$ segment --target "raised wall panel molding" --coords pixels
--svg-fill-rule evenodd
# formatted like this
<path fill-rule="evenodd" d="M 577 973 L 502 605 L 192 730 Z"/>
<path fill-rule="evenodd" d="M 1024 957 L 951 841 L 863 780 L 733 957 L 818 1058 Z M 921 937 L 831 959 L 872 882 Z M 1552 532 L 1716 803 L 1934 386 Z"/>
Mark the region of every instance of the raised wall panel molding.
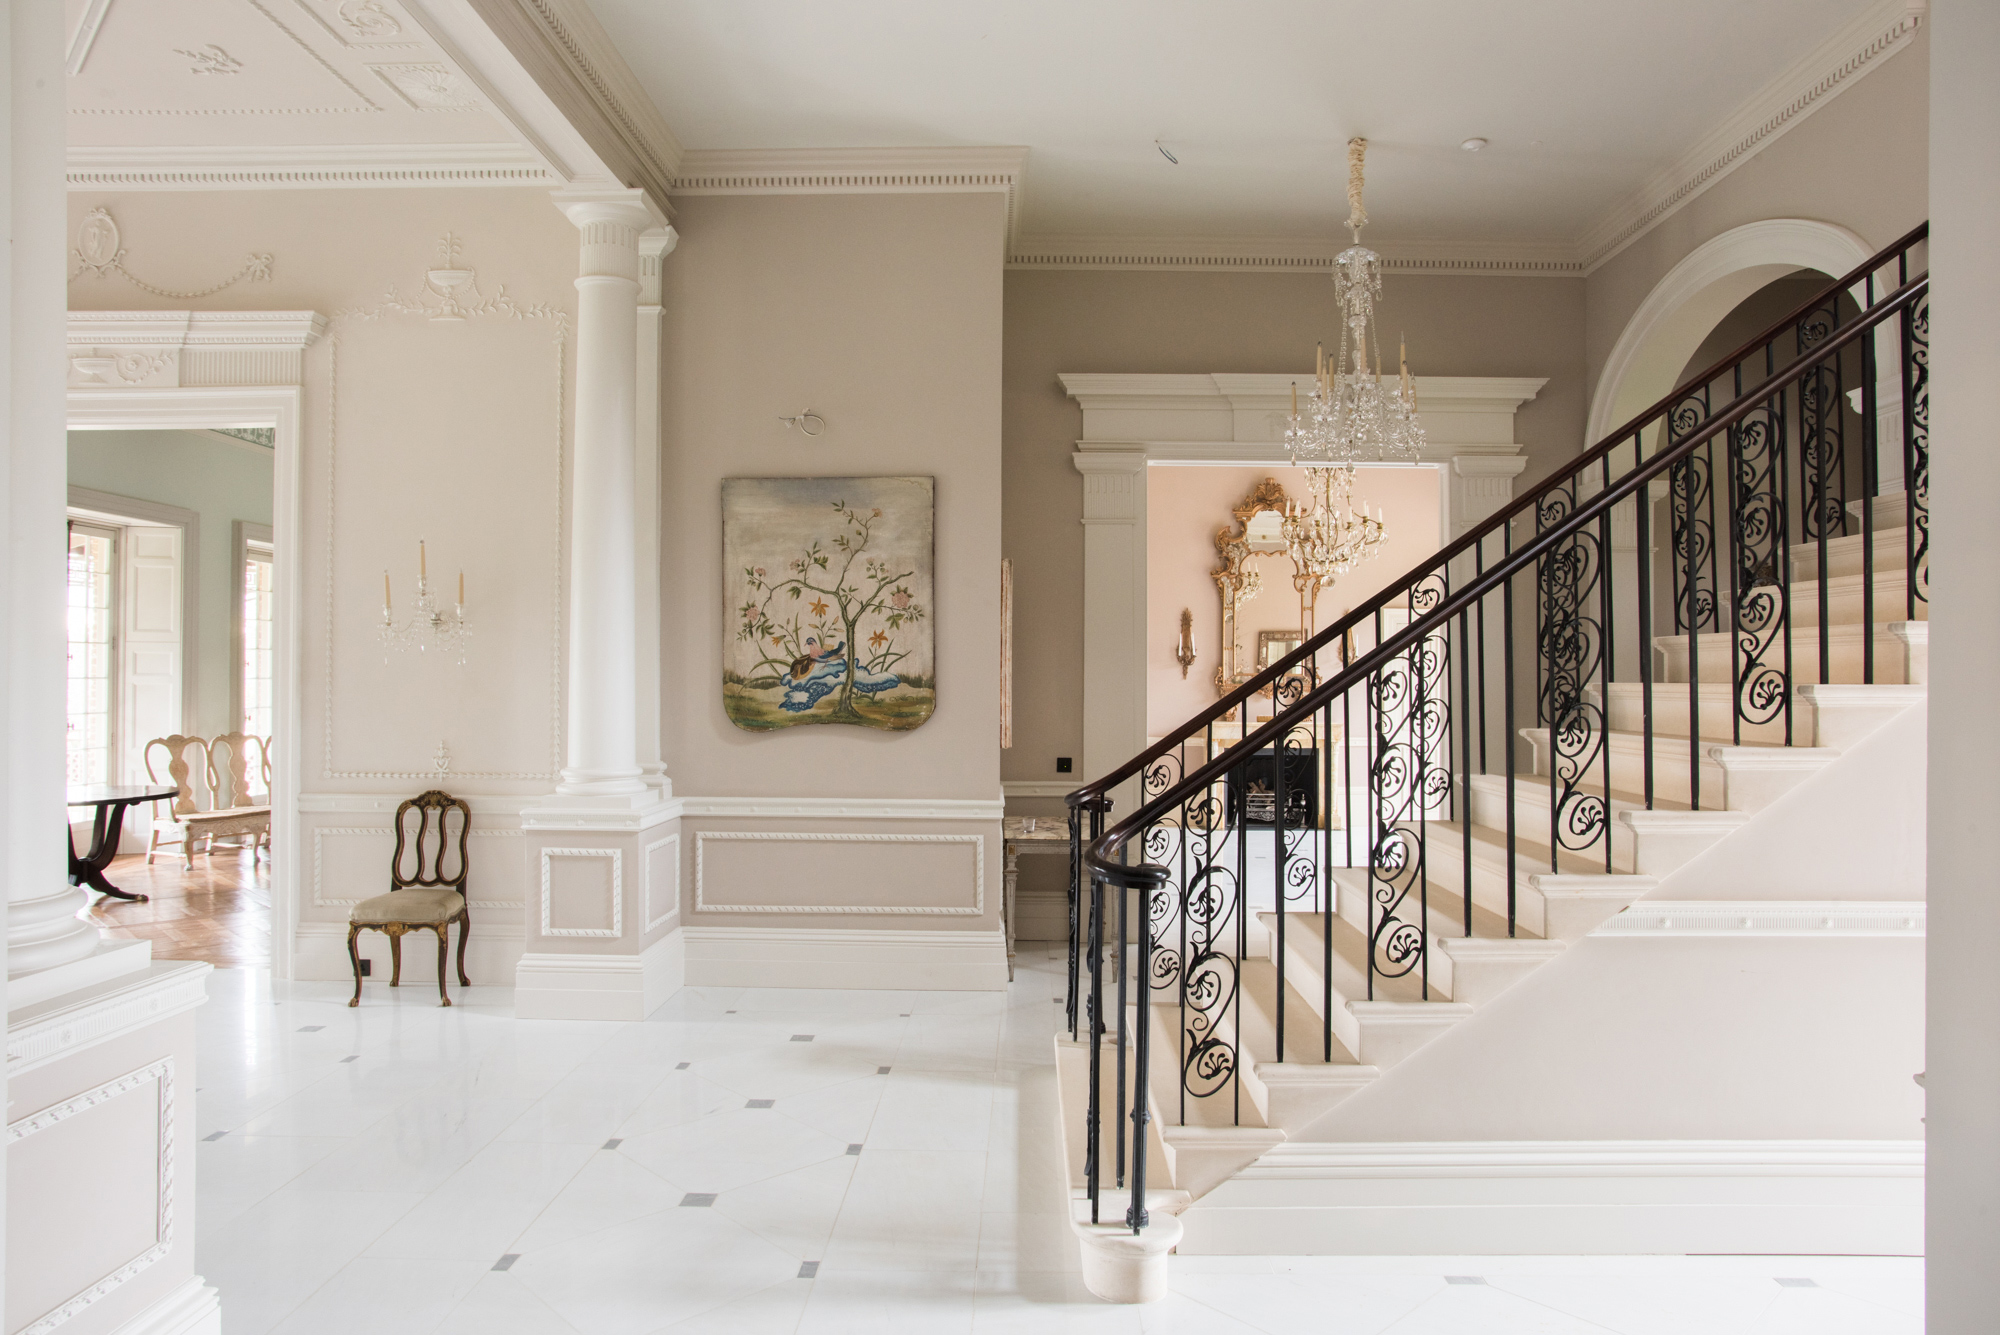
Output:
<path fill-rule="evenodd" d="M 47 1335 L 163 1258 L 170 1252 L 174 1239 L 174 1128 L 175 1110 L 173 1058 L 166 1057 L 8 1124 L 7 1131 L 8 1150 L 29 1137 L 119 1097 L 153 1087 L 157 1101 L 157 1178 L 154 1240 L 144 1249 L 50 1311 L 21 1328 L 17 1335 Z"/>
<path fill-rule="evenodd" d="M 722 831 L 697 831 L 694 836 L 695 891 L 694 909 L 701 912 L 843 914 L 939 916 L 984 916 L 985 835 L 963 834 L 902 834 Z M 969 845 L 973 860 L 973 903 L 971 907 L 904 905 L 803 905 L 717 904 L 707 902 L 704 875 L 705 848 L 711 842 L 787 842 Z"/>
<path fill-rule="evenodd" d="M 1591 936 L 1660 937 L 1924 937 L 1928 906 L 1922 901 L 1680 901 L 1640 900 L 1593 929 Z"/>
<path fill-rule="evenodd" d="M 1653 176 L 1585 232 L 1576 246 L 1587 272 L 1593 271 L 1691 200 L 1722 179 L 1761 149 L 1905 46 L 1920 28 L 1927 14 L 1927 0 L 1882 0 L 1836 31 L 1750 97 L 1725 122 Z"/>
<path fill-rule="evenodd" d="M 1289 1142 L 1274 1147 L 1235 1176 L 1243 1180 L 1306 1179 L 1367 1179 L 1393 1176 L 1462 1174 L 1481 1177 L 1548 1176 L 1553 1169 L 1591 1176 L 1709 1176 L 1742 1177 L 1793 1176 L 1807 1169 L 1862 1175 L 1921 1175 L 1925 1159 L 1923 1142 L 1896 1140 L 1801 1140 L 1529 1141 L 1327 1143 Z"/>
<path fill-rule="evenodd" d="M 1006 197 L 1006 234 L 1011 245 L 1018 227 L 1019 199 L 1028 151 L 1025 147 L 887 148 L 692 150 L 685 153 L 672 187 L 676 195 L 910 193 L 1003 192 Z"/>
<path fill-rule="evenodd" d="M 70 147 L 67 153 L 67 180 L 70 190 L 192 190 L 201 189 L 525 186 L 555 186 L 559 180 L 534 152 L 515 144 L 361 145 Z"/>
<path fill-rule="evenodd" d="M 349 898 L 334 898 L 324 895 L 324 840 L 329 836 L 376 836 L 386 840 L 394 838 L 394 828 L 376 826 L 320 826 L 312 828 L 311 905 L 320 908 L 349 908 L 376 894 L 371 893 Z M 488 910 L 518 910 L 525 906 L 525 901 L 476 899 L 467 894 L 468 906 Z M 525 833 L 519 829 L 468 829 L 468 838 L 520 838 Z M 375 893 L 388 893 L 378 884 Z M 478 879 L 475 875 L 468 884 L 468 890 Z"/>
<path fill-rule="evenodd" d="M 16 1006 L 7 1034 L 7 1073 L 11 1078 L 196 1007 L 206 1000 L 205 981 L 212 967 L 199 962 L 165 961 L 149 965 L 144 971 L 120 977 L 115 986 L 90 989 L 81 999 L 45 1008 Z"/>
<path fill-rule="evenodd" d="M 381 813 L 386 821 L 405 798 L 406 794 L 311 792 L 299 795 L 296 809 L 302 814 L 350 815 Z M 453 794 L 469 806 L 473 815 L 480 818 L 518 821 L 525 806 L 542 799 L 538 797 Z"/>
<path fill-rule="evenodd" d="M 642 883 L 641 912 L 645 932 L 650 933 L 671 920 L 678 913 L 679 901 L 680 837 L 678 831 L 641 846 L 640 861 Z M 670 871 L 664 888 L 654 884 L 652 851 L 668 847 L 673 851 L 667 862 Z M 655 902 L 665 905 L 663 911 L 654 916 Z M 664 889 L 665 894 L 656 901 L 656 890 Z"/>
<path fill-rule="evenodd" d="M 972 799 L 862 799 L 759 797 L 709 797 L 687 796 L 682 798 L 682 816 L 728 818 L 795 818 L 913 820 L 1000 820 L 1004 814 L 1004 802 Z"/>
<path fill-rule="evenodd" d="M 617 938 L 623 935 L 622 849 L 595 847 L 546 847 L 540 848 L 540 931 L 543 936 Z M 552 875 L 553 863 L 556 858 L 575 860 L 608 859 L 610 863 L 610 928 L 559 928 L 552 926 L 553 898 Z"/>
<path fill-rule="evenodd" d="M 477 318 L 540 323 L 550 329 L 555 430 L 548 465 L 549 503 L 553 516 L 549 557 L 553 571 L 549 639 L 551 679 L 547 768 L 539 770 L 454 770 L 453 779 L 553 782 L 561 768 L 563 747 L 563 657 L 565 642 L 562 601 L 565 429 L 569 413 L 564 375 L 570 320 L 567 311 L 547 303 L 523 304 L 510 297 L 503 283 L 486 292 L 473 268 L 464 264 L 456 237 L 447 232 L 438 250 L 445 269 L 470 275 L 461 286 L 440 289 L 425 279 L 408 295 L 392 284 L 383 300 L 375 306 L 338 310 L 327 323 L 326 465 L 324 673 L 322 679 L 323 757 L 322 780 L 437 780 L 436 769 L 344 769 L 335 764 L 335 609 L 339 604 L 335 588 L 339 443 L 339 352 L 342 329 L 350 324 L 390 318 L 423 318 L 446 326 Z"/>

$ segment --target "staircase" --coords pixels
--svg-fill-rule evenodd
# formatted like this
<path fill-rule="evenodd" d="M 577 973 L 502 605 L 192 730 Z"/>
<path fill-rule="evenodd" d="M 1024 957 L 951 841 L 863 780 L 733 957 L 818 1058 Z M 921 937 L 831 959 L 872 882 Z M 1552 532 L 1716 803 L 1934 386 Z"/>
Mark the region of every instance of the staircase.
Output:
<path fill-rule="evenodd" d="M 1086 1247 L 1156 1256 L 1181 1235 L 1180 1216 L 1293 1142 L 1335 1139 L 1343 1103 L 1398 1077 L 1398 1067 L 1567 953 L 1725 838 L 1755 849 L 1761 814 L 1922 699 L 1927 649 L 1926 231 L 1920 228 L 1661 403 L 1142 756 L 1073 794 L 1069 1030 L 1058 1051 L 1077 1223 Z M 1236 792 L 1260 754 L 1276 799 L 1257 807 Z M 1376 650 L 1343 656 L 1350 630 L 1372 624 Z M 1138 809 L 1110 824 L 1120 785 L 1138 790 Z M 1384 610 L 1411 608 L 1408 629 L 1384 631 Z"/>

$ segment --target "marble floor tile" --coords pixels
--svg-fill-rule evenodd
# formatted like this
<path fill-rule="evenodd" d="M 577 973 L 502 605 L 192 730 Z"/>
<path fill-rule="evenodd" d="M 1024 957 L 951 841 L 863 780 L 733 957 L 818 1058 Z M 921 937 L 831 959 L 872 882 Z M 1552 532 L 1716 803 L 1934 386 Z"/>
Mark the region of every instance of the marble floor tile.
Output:
<path fill-rule="evenodd" d="M 340 983 L 274 983 L 261 971 L 221 970 L 201 1011 L 196 1123 L 202 1128 L 196 1163 L 197 1269 L 221 1291 L 227 1335 L 309 1335 L 332 1330 L 439 1335 L 793 1335 L 1035 1331 L 1036 1335 L 1577 1335 L 1919 1335 L 1923 1312 L 1921 1259 L 1861 1257 L 1174 1257 L 1170 1296 L 1144 1308 L 1104 1305 L 1082 1288 L 1076 1244 L 1066 1222 L 1050 1039 L 1062 1021 L 1063 951 L 1029 946 L 1007 994 L 682 988 L 644 1023 L 514 1021 L 506 989 L 472 988 L 446 1011 L 418 987 L 371 987 L 357 1010 Z"/>

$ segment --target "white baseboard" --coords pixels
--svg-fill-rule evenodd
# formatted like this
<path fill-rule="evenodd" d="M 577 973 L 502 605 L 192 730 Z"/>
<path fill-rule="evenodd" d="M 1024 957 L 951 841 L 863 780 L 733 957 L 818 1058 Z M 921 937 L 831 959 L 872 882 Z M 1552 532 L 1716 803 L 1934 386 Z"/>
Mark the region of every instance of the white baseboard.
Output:
<path fill-rule="evenodd" d="M 514 976 L 516 1017 L 522 1019 L 584 1019 L 643 1020 L 687 980 L 686 944 L 682 930 L 673 930 L 637 955 L 525 953 L 519 957 Z"/>
<path fill-rule="evenodd" d="M 222 1335 L 222 1326 L 218 1290 L 208 1286 L 198 1274 L 143 1312 L 118 1327 L 112 1335 Z"/>
<path fill-rule="evenodd" d="M 476 921 L 466 947 L 466 971 L 475 986 L 513 986 L 517 962 L 524 952 L 524 927 L 518 920 L 496 922 Z M 352 968 L 347 951 L 347 923 L 305 922 L 297 926 L 294 938 L 293 977 L 302 980 L 352 982 Z M 435 986 L 435 937 L 428 931 L 408 935 L 403 939 L 404 986 Z M 389 939 L 381 932 L 363 931 L 358 942 L 362 958 L 373 961 L 371 975 L 364 980 L 364 988 L 386 984 L 391 975 Z M 454 928 L 450 943 L 453 970 L 449 980 L 454 989 L 459 985 L 455 969 L 458 935 Z"/>
<path fill-rule="evenodd" d="M 1800 1140 L 1281 1144 L 1184 1212 L 1181 1254 L 1559 1255 L 1736 1253 L 1922 1255 L 1923 1251 L 1923 1142 Z"/>
<path fill-rule="evenodd" d="M 1006 990 L 1007 976 L 1004 937 L 1000 931 L 791 929 L 781 928 L 691 927 L 683 929 L 687 940 L 687 979 L 688 985 L 903 990 Z"/>

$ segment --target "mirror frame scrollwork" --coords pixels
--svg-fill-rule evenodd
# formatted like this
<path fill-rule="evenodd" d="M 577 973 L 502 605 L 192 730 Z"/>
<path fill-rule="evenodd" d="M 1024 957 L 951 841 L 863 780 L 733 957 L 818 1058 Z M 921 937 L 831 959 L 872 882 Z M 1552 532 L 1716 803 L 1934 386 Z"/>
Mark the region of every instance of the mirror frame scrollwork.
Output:
<path fill-rule="evenodd" d="M 1227 695 L 1261 669 L 1255 658 L 1260 649 L 1252 647 L 1246 655 L 1239 643 L 1239 607 L 1264 591 L 1261 572 L 1245 564 L 1252 555 L 1287 555 L 1282 549 L 1274 552 L 1253 552 L 1248 529 L 1258 514 L 1268 511 L 1283 515 L 1290 499 L 1276 478 L 1265 477 L 1231 510 L 1235 523 L 1217 528 L 1214 541 L 1220 563 L 1212 572 L 1221 604 L 1219 653 L 1214 678 L 1218 696 Z"/>

